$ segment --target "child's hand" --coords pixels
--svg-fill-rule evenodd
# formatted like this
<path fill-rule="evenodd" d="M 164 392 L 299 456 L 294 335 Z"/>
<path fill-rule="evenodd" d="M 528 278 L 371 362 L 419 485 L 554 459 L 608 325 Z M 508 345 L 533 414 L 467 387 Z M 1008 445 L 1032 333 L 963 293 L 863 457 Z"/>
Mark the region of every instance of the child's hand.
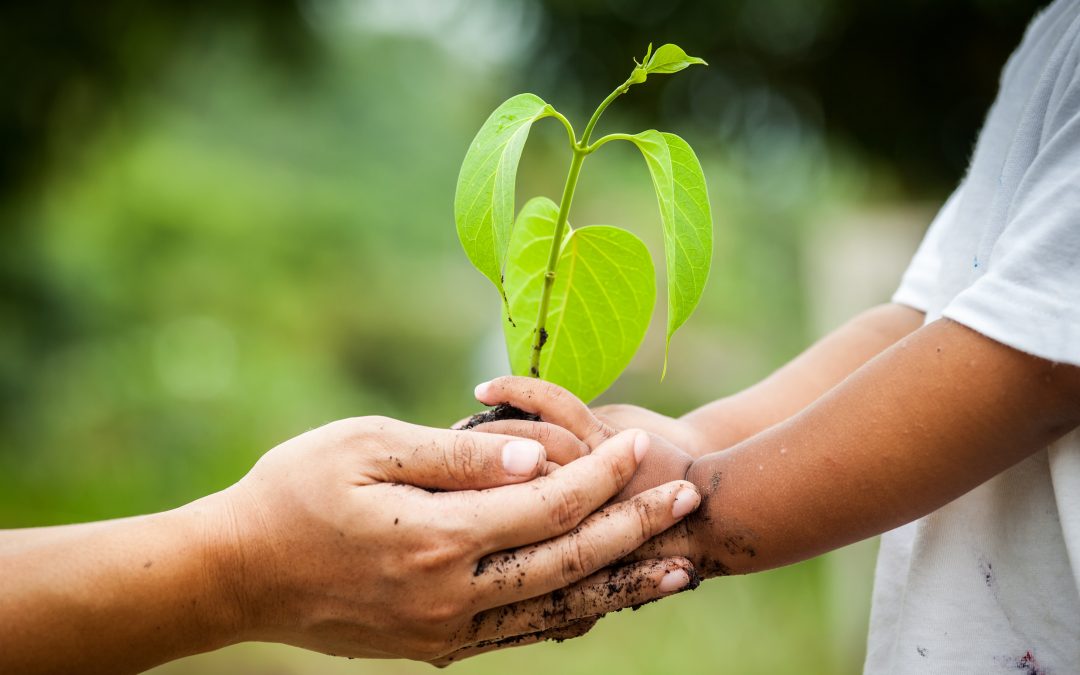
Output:
<path fill-rule="evenodd" d="M 561 464 L 588 454 L 601 443 L 627 428 L 639 428 L 649 432 L 652 438 L 651 450 L 639 467 L 632 480 L 615 499 L 621 501 L 652 487 L 677 479 L 682 479 L 693 460 L 685 447 L 694 452 L 705 442 L 689 425 L 640 407 L 625 405 L 613 405 L 591 410 L 573 394 L 557 385 L 533 378 L 519 377 L 501 377 L 478 386 L 475 392 L 477 400 L 487 405 L 508 403 L 522 410 L 539 415 L 542 421 L 507 420 L 479 425 L 473 430 L 533 438 L 548 447 L 561 448 L 561 457 L 553 458 L 549 449 L 549 458 Z"/>
<path fill-rule="evenodd" d="M 669 442 L 692 457 L 702 456 L 718 449 L 712 447 L 704 433 L 684 420 L 670 417 L 639 406 L 627 404 L 609 404 L 591 409 L 594 416 L 616 431 L 632 428 L 642 429 Z"/>

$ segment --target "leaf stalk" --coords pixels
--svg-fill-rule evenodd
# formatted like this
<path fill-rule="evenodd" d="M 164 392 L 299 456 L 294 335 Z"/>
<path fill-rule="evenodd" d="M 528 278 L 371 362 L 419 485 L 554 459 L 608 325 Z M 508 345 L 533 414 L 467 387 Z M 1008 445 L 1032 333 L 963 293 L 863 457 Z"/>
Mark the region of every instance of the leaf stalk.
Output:
<path fill-rule="evenodd" d="M 598 149 L 602 146 L 611 141 L 622 140 L 633 142 L 634 138 L 632 135 L 623 133 L 613 133 L 605 136 L 583 149 L 586 153 L 590 154 Z"/>
<path fill-rule="evenodd" d="M 635 84 L 633 77 L 629 78 L 604 99 L 594 112 L 583 132 L 580 141 L 576 144 L 575 149 L 583 149 L 587 147 L 593 131 L 600 117 L 609 105 L 619 96 L 627 92 L 632 85 Z"/>
<path fill-rule="evenodd" d="M 565 128 L 568 134 L 569 143 L 571 147 L 576 148 L 577 146 L 574 129 L 572 125 L 566 117 L 553 108 L 551 108 L 548 114 L 561 122 Z"/>

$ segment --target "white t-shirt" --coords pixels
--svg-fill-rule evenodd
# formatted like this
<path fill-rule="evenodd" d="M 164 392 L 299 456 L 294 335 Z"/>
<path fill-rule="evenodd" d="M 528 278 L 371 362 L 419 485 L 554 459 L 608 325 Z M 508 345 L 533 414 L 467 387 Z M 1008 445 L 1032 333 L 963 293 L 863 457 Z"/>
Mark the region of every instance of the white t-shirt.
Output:
<path fill-rule="evenodd" d="M 1080 0 L 1057 0 L 1032 21 L 1022 43 L 1004 68 L 998 96 L 988 115 L 965 178 L 936 217 L 893 299 L 926 312 L 927 323 L 946 316 L 1008 346 L 1057 362 L 1080 365 Z M 877 566 L 865 671 L 869 673 L 1080 673 L 1080 432 L 1075 431 L 930 515 L 883 535 Z"/>

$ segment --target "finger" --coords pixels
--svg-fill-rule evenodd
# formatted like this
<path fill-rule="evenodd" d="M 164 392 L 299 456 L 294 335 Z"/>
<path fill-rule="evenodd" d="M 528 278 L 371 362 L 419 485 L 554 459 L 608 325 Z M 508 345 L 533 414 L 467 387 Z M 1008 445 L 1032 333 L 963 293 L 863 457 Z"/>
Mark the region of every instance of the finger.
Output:
<path fill-rule="evenodd" d="M 710 578 L 731 575 L 730 567 L 721 560 L 699 555 L 692 543 L 694 539 L 694 528 L 700 526 L 699 518 L 690 518 L 682 521 L 663 533 L 651 539 L 625 557 L 624 561 L 639 561 L 670 556 L 685 557 L 694 561 L 699 575 L 703 578 Z"/>
<path fill-rule="evenodd" d="M 582 636 L 591 630 L 598 622 L 602 616 L 595 616 L 573 621 L 563 626 L 552 628 L 537 634 L 537 636 L 545 640 L 560 642 Z"/>
<path fill-rule="evenodd" d="M 691 563 L 684 557 L 632 563 L 615 568 L 603 570 L 568 588 L 558 590 L 543 596 L 488 610 L 477 615 L 470 629 L 475 641 L 497 640 L 545 631 L 587 617 L 598 616 L 628 607 L 636 607 L 682 591 L 696 588 L 700 581 Z"/>
<path fill-rule="evenodd" d="M 430 663 L 440 668 L 482 654 L 507 648 L 524 646 L 545 641 L 551 641 L 560 642 L 582 636 L 594 627 L 601 617 L 590 617 L 571 622 L 566 625 L 535 633 L 496 640 L 484 641 L 456 651 Z"/>
<path fill-rule="evenodd" d="M 543 420 L 565 428 L 590 447 L 594 447 L 615 434 L 614 430 L 596 418 L 583 402 L 567 390 L 549 382 L 535 378 L 505 376 L 478 385 L 475 390 L 477 400 L 487 405 L 508 403 L 525 411 L 539 414 Z"/>
<path fill-rule="evenodd" d="M 673 475 L 685 475 L 694 461 L 691 457 L 664 438 L 655 434 L 650 434 L 650 450 L 636 470 L 633 481 L 628 485 L 615 497 L 613 501 L 622 501 L 647 488 L 661 484 L 670 480 Z"/>
<path fill-rule="evenodd" d="M 603 444 L 590 454 L 526 485 L 515 485 L 479 493 L 475 502 L 485 517 L 477 519 L 477 532 L 482 543 L 481 555 L 546 540 L 569 531 L 621 490 L 630 480 L 649 447 L 649 434 L 636 430 L 628 430 Z"/>
<path fill-rule="evenodd" d="M 686 481 L 674 481 L 639 494 L 628 500 L 608 507 L 590 516 L 570 533 L 554 539 L 515 550 L 496 553 L 481 560 L 477 567 L 475 588 L 479 597 L 484 598 L 482 607 L 494 607 L 545 594 L 575 583 L 631 553 L 653 537 L 680 521 L 699 506 L 700 498 L 694 485 Z"/>
<path fill-rule="evenodd" d="M 503 435 L 436 429 L 400 423 L 376 437 L 385 453 L 372 452 L 371 473 L 378 481 L 404 483 L 429 489 L 450 490 L 476 490 L 525 482 L 539 475 L 546 465 L 546 452 L 542 445 L 531 439 Z"/>
<path fill-rule="evenodd" d="M 590 448 L 567 429 L 551 423 L 522 420 L 503 420 L 478 425 L 471 430 L 476 431 L 528 438 L 535 440 L 544 446 L 548 460 L 562 466 L 589 453 Z"/>

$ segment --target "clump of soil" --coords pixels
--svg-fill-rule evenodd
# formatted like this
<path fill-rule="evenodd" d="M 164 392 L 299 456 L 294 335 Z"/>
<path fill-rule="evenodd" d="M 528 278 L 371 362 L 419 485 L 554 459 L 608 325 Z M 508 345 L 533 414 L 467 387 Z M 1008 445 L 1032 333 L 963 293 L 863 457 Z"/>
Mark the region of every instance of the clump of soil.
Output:
<path fill-rule="evenodd" d="M 482 424 L 504 420 L 522 420 L 535 422 L 540 421 L 540 416 L 535 414 L 526 412 L 510 404 L 502 403 L 486 411 L 474 415 L 458 429 L 467 430 Z"/>

